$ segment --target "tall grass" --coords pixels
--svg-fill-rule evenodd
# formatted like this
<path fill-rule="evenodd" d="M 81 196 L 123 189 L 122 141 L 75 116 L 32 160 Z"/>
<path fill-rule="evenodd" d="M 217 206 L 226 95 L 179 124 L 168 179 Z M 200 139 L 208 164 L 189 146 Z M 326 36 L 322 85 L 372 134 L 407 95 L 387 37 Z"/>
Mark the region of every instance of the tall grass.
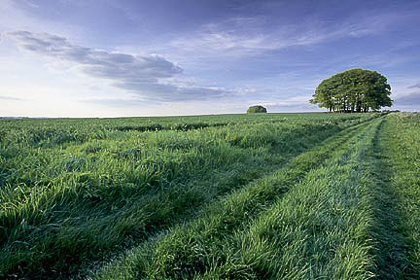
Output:
<path fill-rule="evenodd" d="M 244 251 L 246 247 L 257 249 L 241 243 L 243 237 L 242 232 L 247 229 L 254 219 L 266 221 L 267 217 L 264 213 L 278 201 L 282 201 L 283 197 L 295 197 L 290 193 L 303 181 L 311 180 L 307 176 L 315 176 L 317 170 L 322 170 L 323 165 L 331 165 L 330 161 L 337 161 L 343 157 L 348 157 L 351 150 L 356 144 L 361 145 L 359 138 L 366 129 L 372 130 L 370 124 L 363 124 L 339 133 L 315 149 L 297 157 L 280 170 L 255 182 L 215 203 L 205 210 L 203 217 L 186 226 L 181 226 L 171 230 L 170 233 L 155 241 L 145 244 L 130 252 L 123 258 L 112 263 L 96 276 L 100 279 L 113 279 L 118 278 L 131 279 L 135 278 L 162 279 L 191 279 L 199 275 L 206 275 L 212 279 L 261 279 L 268 275 L 256 274 L 250 266 L 250 262 L 238 263 L 239 254 Z M 266 256 L 275 259 L 274 255 L 270 256 L 268 247 L 258 252 L 254 251 L 249 253 L 258 257 Z M 341 178 L 347 178 L 347 173 L 342 174 L 342 169 L 334 171 L 340 174 Z M 249 238 L 253 240 L 256 235 L 251 234 Z M 266 246 L 271 247 L 271 243 L 267 241 Z"/>
<path fill-rule="evenodd" d="M 337 134 L 314 149 L 295 158 L 278 171 L 253 182 L 241 189 L 225 196 L 203 210 L 200 217 L 185 225 L 179 225 L 134 249 L 100 269 L 95 275 L 96 279 L 349 279 L 416 279 L 420 276 L 419 196 L 420 114 L 393 114 L 374 121 L 349 128 Z"/>
<path fill-rule="evenodd" d="M 344 129 L 372 119 L 376 115 L 329 115 L 325 114 L 269 115 L 264 117 L 230 116 L 155 119 L 75 120 L 1 120 L 0 125 L 0 256 L 0 277 L 61 278 L 82 276 L 92 263 L 109 259 L 120 252 L 142 242 L 179 223 L 195 218 L 203 207 L 217 201 L 222 196 L 246 185 L 250 182 L 278 169 L 294 157 Z"/>
<path fill-rule="evenodd" d="M 236 232 L 234 237 L 224 246 L 220 252 L 228 262 L 209 267 L 201 276 L 195 275 L 197 279 L 212 279 L 219 278 L 248 279 L 366 279 L 375 276 L 372 272 L 374 265 L 370 252 L 372 248 L 369 232 L 373 218 L 369 185 L 371 181 L 368 172 L 360 165 L 372 144 L 371 144 L 376 126 L 372 126 L 365 134 L 360 135 L 358 141 L 351 146 L 337 151 L 332 160 L 324 166 L 310 171 L 303 181 L 299 183 L 280 201 L 250 224 L 249 228 L 241 232 Z"/>
<path fill-rule="evenodd" d="M 382 164 L 381 170 L 376 170 L 377 179 L 384 190 L 378 200 L 382 204 L 378 216 L 383 222 L 377 228 L 375 235 L 379 242 L 378 267 L 377 274 L 384 278 L 391 279 L 419 279 L 420 271 L 420 205 L 419 201 L 420 191 L 420 113 L 395 113 L 387 116 L 387 120 L 384 124 L 381 132 L 378 136 L 377 155 L 377 165 Z"/>

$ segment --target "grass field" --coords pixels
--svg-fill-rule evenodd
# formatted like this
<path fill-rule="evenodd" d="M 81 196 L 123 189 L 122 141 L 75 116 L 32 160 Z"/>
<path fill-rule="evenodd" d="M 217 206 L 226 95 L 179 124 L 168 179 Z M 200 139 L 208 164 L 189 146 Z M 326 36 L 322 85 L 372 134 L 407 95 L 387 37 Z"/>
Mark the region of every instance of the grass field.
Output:
<path fill-rule="evenodd" d="M 157 118 L 0 120 L 0 279 L 312 279 L 420 279 L 420 113 L 375 113 L 353 114 L 303 113 L 288 114 L 225 115 Z"/>

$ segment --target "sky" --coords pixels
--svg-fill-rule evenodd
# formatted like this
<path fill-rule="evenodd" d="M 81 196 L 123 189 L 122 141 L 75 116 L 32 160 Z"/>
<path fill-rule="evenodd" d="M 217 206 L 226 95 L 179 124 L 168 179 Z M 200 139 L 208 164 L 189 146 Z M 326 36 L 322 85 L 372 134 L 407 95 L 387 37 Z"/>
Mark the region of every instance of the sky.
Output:
<path fill-rule="evenodd" d="M 320 81 L 346 70 L 360 68 L 379 72 L 387 78 L 392 90 L 393 107 L 384 109 L 420 112 L 420 1 L 393 1 L 363 0 L 347 1 L 325 0 L 314 1 L 268 0 L 154 0 L 0 0 L 0 116 L 49 117 L 111 117 L 226 114 L 244 113 L 250 105 L 264 105 L 270 113 L 327 111 L 308 102 Z"/>

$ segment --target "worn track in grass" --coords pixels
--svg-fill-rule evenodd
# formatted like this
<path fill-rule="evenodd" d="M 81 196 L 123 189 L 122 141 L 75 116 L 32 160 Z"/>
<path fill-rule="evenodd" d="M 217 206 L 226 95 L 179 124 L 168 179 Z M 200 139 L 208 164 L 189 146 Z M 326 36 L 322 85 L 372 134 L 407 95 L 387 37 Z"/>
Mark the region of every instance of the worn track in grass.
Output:
<path fill-rule="evenodd" d="M 260 215 L 275 202 L 280 200 L 288 190 L 305 178 L 306 174 L 327 162 L 333 155 L 335 150 L 349 143 L 355 142 L 360 135 L 369 128 L 370 122 L 348 129 L 329 139 L 313 150 L 297 157 L 279 171 L 262 179 L 227 197 L 223 200 L 212 205 L 205 211 L 202 217 L 186 226 L 177 227 L 156 241 L 147 243 L 131 251 L 120 260 L 114 262 L 97 274 L 97 278 L 110 279 L 115 277 L 130 278 L 144 277 L 154 279 L 186 279 L 191 278 L 198 274 L 205 273 L 214 266 L 227 261 L 226 257 L 218 256 L 217 252 L 223 245 L 224 240 L 228 240 L 236 233 L 245 229 L 249 222 Z"/>
<path fill-rule="evenodd" d="M 373 148 L 369 162 L 372 167 L 371 172 L 374 182 L 375 194 L 374 200 L 375 218 L 372 229 L 372 238 L 374 242 L 375 274 L 377 279 L 420 279 L 420 260 L 418 251 L 420 247 L 420 221 L 419 217 L 420 211 L 419 197 L 420 191 L 420 126 L 419 128 L 420 114 L 412 113 L 390 114 L 379 128 L 375 136 Z"/>

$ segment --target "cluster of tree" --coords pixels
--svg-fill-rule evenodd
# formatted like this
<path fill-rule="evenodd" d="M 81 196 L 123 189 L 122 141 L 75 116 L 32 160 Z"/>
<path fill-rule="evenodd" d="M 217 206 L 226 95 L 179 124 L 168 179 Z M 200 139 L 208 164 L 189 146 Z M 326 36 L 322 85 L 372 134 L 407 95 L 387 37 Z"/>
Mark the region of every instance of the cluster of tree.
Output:
<path fill-rule="evenodd" d="M 379 73 L 372 71 L 360 69 L 353 69 L 335 75 L 321 82 L 317 88 L 310 102 L 329 109 L 329 111 L 350 112 L 368 112 L 370 109 L 375 111 L 384 106 L 392 106 L 392 100 L 390 99 L 391 89 L 390 85 L 387 83 L 387 79 Z"/>
<path fill-rule="evenodd" d="M 267 113 L 266 107 L 265 109 L 263 106 L 257 105 L 256 106 L 252 106 L 247 109 L 247 113 Z"/>

